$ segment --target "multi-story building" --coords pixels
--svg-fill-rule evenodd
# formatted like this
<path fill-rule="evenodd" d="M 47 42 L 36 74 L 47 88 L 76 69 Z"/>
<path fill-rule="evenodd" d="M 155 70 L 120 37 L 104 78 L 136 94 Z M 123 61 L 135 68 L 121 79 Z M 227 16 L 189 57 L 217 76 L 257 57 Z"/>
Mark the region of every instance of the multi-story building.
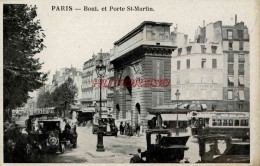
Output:
<path fill-rule="evenodd" d="M 171 94 L 172 100 L 176 100 L 175 92 L 178 89 L 181 95 L 179 97 L 180 102 L 185 102 L 185 104 L 189 104 L 191 106 L 194 102 L 199 103 L 196 106 L 200 105 L 200 107 L 192 109 L 203 110 L 209 110 L 223 109 L 221 104 L 218 103 L 223 100 L 223 73 L 224 69 L 223 60 L 222 46 L 217 43 L 187 43 L 182 46 L 179 46 L 176 50 L 172 55 L 171 84 L 172 88 L 172 92 Z"/>
<path fill-rule="evenodd" d="M 69 77 L 71 78 L 78 89 L 78 93 L 75 99 L 78 103 L 79 105 L 79 101 L 82 97 L 82 93 L 81 89 L 82 79 L 81 77 L 82 73 L 79 69 L 71 67 L 72 68 L 63 68 L 58 71 L 57 70 L 53 76 L 53 78 L 51 87 L 51 91 L 52 93 L 55 89 L 56 88 L 65 82 Z"/>
<path fill-rule="evenodd" d="M 236 110 L 249 111 L 249 89 L 250 85 L 249 60 L 250 60 L 249 55 L 249 38 L 248 29 L 243 22 L 237 23 L 233 26 L 221 26 L 222 32 L 222 40 L 224 57 L 225 67 L 225 72 L 227 75 L 224 80 L 224 100 L 227 101 L 228 110 Z"/>
<path fill-rule="evenodd" d="M 109 84 L 109 80 L 114 77 L 113 67 L 111 66 L 110 61 L 110 54 L 108 53 L 98 53 L 97 55 L 93 55 L 91 59 L 85 62 L 83 67 L 82 84 L 82 97 L 81 101 L 83 109 L 87 112 L 91 112 L 92 111 L 96 108 L 100 108 L 100 89 L 99 84 L 95 84 L 94 81 L 99 82 L 99 79 L 96 72 L 96 61 L 98 58 L 102 58 L 103 62 L 103 63 L 106 67 L 106 73 L 104 77 L 102 78 L 106 83 L 104 84 Z M 108 114 L 112 113 L 113 109 L 113 87 L 102 87 L 101 89 L 102 93 L 101 95 L 102 101 L 101 99 L 102 107 L 101 105 L 102 113 L 104 114 Z"/>
<path fill-rule="evenodd" d="M 195 44 L 188 44 L 184 49 L 188 54 L 188 51 L 191 57 L 194 52 L 194 64 L 201 68 L 206 64 L 206 69 L 200 69 L 197 74 L 195 69 L 190 73 L 190 81 L 202 81 L 200 86 L 204 86 L 203 78 L 207 79 L 209 88 L 200 88 L 191 90 L 198 95 L 197 100 L 204 101 L 205 96 L 208 101 L 216 97 L 219 102 L 217 102 L 217 109 L 229 111 L 249 111 L 249 100 L 250 75 L 249 71 L 250 67 L 249 60 L 249 38 L 248 29 L 243 22 L 237 23 L 237 17 L 235 17 L 235 25 L 230 26 L 222 25 L 222 21 L 217 21 L 217 22 L 208 24 L 202 27 L 198 27 L 195 36 Z M 186 59 L 182 55 L 182 45 L 174 53 L 172 71 L 178 70 L 176 74 L 172 72 L 172 76 L 177 76 L 179 77 L 173 78 L 173 83 L 177 83 L 180 76 L 177 75 L 185 75 L 186 70 L 184 70 L 185 66 L 189 63 L 191 68 L 192 61 L 188 62 L 188 55 Z M 193 100 L 197 99 L 193 95 L 189 94 L 190 90 L 187 92 L 183 92 L 180 98 L 185 99 L 187 95 Z M 222 83 L 222 95 L 219 94 L 220 87 Z M 215 77 L 218 77 L 218 83 L 214 83 Z M 214 101 L 208 109 L 211 110 L 212 104 L 215 106 Z M 175 99 L 174 93 L 172 93 L 172 99 Z M 218 89 L 212 88 L 216 86 L 219 87 Z M 213 47 L 216 52 L 213 54 Z M 214 64 L 216 68 L 212 68 Z M 198 48 L 194 50 L 195 46 Z M 211 54 L 207 53 L 211 52 Z"/>
<path fill-rule="evenodd" d="M 95 59 L 97 57 L 93 54 L 91 59 L 90 59 L 84 63 L 83 67 L 82 82 L 81 90 L 82 92 L 81 105 L 82 103 L 82 109 L 86 111 L 92 112 L 94 107 L 95 101 L 95 96 L 94 92 L 92 85 L 94 77 L 95 69 L 96 65 L 95 64 Z"/>

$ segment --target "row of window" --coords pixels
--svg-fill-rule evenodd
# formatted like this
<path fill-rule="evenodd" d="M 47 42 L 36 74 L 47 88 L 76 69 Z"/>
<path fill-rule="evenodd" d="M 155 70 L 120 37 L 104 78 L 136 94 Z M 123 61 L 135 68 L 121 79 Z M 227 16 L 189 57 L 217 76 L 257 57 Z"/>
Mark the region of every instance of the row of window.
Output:
<path fill-rule="evenodd" d="M 233 38 L 233 30 L 232 29 L 228 29 L 227 31 L 227 35 L 228 39 L 232 40 Z M 238 38 L 242 40 L 243 38 L 244 40 L 244 30 L 237 30 L 238 36 Z"/>
<path fill-rule="evenodd" d="M 212 120 L 212 126 L 249 126 L 249 120 L 247 119 L 219 119 L 215 117 Z"/>
<path fill-rule="evenodd" d="M 234 76 L 228 76 L 228 86 L 230 87 L 234 87 Z M 244 87 L 244 76 L 239 76 L 238 79 L 238 86 L 243 87 Z"/>
<path fill-rule="evenodd" d="M 92 66 L 96 65 L 96 61 L 92 60 L 91 62 L 87 62 L 84 64 L 84 68 L 92 67 Z M 103 64 L 106 66 L 110 64 L 110 62 L 108 58 L 107 60 L 103 60 Z"/>
<path fill-rule="evenodd" d="M 239 100 L 244 101 L 245 99 L 244 90 L 240 90 L 238 91 L 239 93 L 238 94 Z M 234 91 L 232 90 L 228 90 L 228 100 L 233 100 L 234 98 Z"/>
<path fill-rule="evenodd" d="M 211 46 L 211 51 L 214 55 L 215 54 L 217 50 L 217 46 Z M 201 53 L 206 53 L 207 47 L 206 49 L 205 45 L 201 45 Z M 192 46 L 189 46 L 187 47 L 186 48 L 187 53 L 189 56 L 190 52 L 191 54 Z M 184 48 L 178 48 L 178 56 L 180 56 L 182 52 L 182 49 Z"/>
<path fill-rule="evenodd" d="M 207 62 L 206 58 L 202 58 L 201 61 L 201 68 L 206 68 L 206 62 Z M 217 68 L 217 59 L 212 59 L 212 68 Z M 190 67 L 190 59 L 186 59 L 186 68 L 189 69 Z M 181 61 L 177 61 L 177 70 L 180 70 L 181 66 Z"/>
<path fill-rule="evenodd" d="M 245 58 L 244 54 L 238 54 L 238 62 L 241 63 L 245 63 Z M 234 62 L 234 54 L 230 53 L 228 55 L 228 62 Z"/>
<path fill-rule="evenodd" d="M 239 51 L 243 51 L 244 49 L 244 42 L 243 41 L 239 41 Z M 233 41 L 229 41 L 229 45 L 228 46 L 229 50 L 233 50 Z"/>
<path fill-rule="evenodd" d="M 244 103 L 238 103 L 238 106 L 237 104 L 238 107 L 236 107 L 236 106 L 232 104 L 228 104 L 228 110 L 233 110 L 234 108 L 238 109 L 236 108 L 240 109 L 241 111 L 244 107 L 245 106 Z"/>
<path fill-rule="evenodd" d="M 194 90 L 186 89 L 185 90 L 185 94 L 181 95 L 180 97 L 181 101 L 183 99 L 191 99 L 199 97 L 201 99 L 206 99 L 217 100 L 221 100 L 222 98 L 222 92 L 220 91 L 216 91 L 214 90 L 210 92 L 212 94 L 208 94 L 212 96 L 208 96 L 207 94 L 207 90 L 205 89 L 203 89 L 199 92 L 201 93 L 194 92 Z M 199 95 L 198 94 L 200 95 L 196 97 L 195 95 Z"/>
<path fill-rule="evenodd" d="M 245 72 L 244 67 L 244 63 L 239 63 L 238 66 L 238 74 L 240 75 L 244 75 Z M 228 73 L 229 75 L 233 75 L 234 73 L 234 64 L 233 63 L 229 63 L 228 66 Z"/>
<path fill-rule="evenodd" d="M 215 75 L 207 74 L 201 74 L 200 77 L 200 81 L 199 79 L 193 80 L 193 83 L 211 83 L 216 84 L 221 82 L 220 78 L 219 80 L 218 78 L 220 77 L 216 74 Z M 177 75 L 176 78 L 176 84 L 186 84 L 190 83 L 190 76 L 189 74 L 186 74 L 182 75 Z"/>

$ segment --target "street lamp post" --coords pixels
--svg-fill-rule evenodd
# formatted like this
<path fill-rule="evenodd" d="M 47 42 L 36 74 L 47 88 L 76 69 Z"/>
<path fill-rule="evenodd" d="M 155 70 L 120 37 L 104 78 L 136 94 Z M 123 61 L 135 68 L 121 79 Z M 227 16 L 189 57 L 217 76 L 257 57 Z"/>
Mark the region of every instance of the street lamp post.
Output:
<path fill-rule="evenodd" d="M 97 134 L 97 147 L 96 151 L 100 152 L 104 152 L 105 151 L 103 143 L 103 124 L 101 119 L 102 113 L 102 90 L 101 92 L 102 88 L 102 79 L 105 75 L 106 71 L 106 66 L 103 65 L 102 54 L 103 53 L 101 53 L 97 60 L 96 71 L 97 75 L 100 79 L 100 102 L 99 119 L 99 124 Z"/>
<path fill-rule="evenodd" d="M 177 101 L 177 119 L 176 132 L 176 136 L 179 136 L 179 130 L 178 119 L 178 115 L 179 109 L 178 102 L 180 94 L 178 88 L 176 92 L 177 93 L 175 93 Z"/>

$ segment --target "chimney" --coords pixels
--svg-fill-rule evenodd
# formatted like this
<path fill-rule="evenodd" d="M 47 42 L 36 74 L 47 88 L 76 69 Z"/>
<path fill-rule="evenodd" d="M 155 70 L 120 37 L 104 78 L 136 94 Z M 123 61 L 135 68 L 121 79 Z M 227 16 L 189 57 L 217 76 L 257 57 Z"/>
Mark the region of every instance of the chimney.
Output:
<path fill-rule="evenodd" d="M 235 14 L 235 26 L 237 23 L 237 14 Z"/>
<path fill-rule="evenodd" d="M 203 20 L 203 29 L 205 26 L 205 20 Z"/>

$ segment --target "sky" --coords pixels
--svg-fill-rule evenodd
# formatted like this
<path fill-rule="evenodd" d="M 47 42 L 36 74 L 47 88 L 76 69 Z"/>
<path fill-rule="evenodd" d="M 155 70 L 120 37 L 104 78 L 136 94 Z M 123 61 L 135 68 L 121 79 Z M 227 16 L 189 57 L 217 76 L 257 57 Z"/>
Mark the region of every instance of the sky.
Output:
<path fill-rule="evenodd" d="M 153 21 L 174 23 L 171 27 L 171 32 L 178 23 L 178 31 L 189 35 L 189 39 L 193 41 L 196 28 L 203 25 L 203 19 L 207 24 L 221 20 L 223 25 L 234 25 L 236 13 L 238 17 L 238 22 L 242 21 L 249 27 L 249 34 L 254 26 L 254 12 L 253 1 L 249 0 L 191 0 L 187 1 L 181 0 L 145 0 L 141 1 L 133 0 L 84 0 L 77 3 L 70 1 L 48 1 L 35 4 L 38 6 L 37 15 L 37 19 L 40 20 L 46 36 L 44 43 L 46 47 L 42 52 L 36 55 L 44 64 L 42 68 L 44 72 L 51 71 L 48 82 L 46 83 L 51 83 L 53 75 L 55 71 L 65 67 L 76 67 L 82 70 L 84 62 L 90 59 L 93 53 L 98 53 L 102 48 L 102 52 L 109 52 L 113 47 L 113 43 L 125 35 L 144 21 Z M 79 8 L 83 9 L 83 5 L 91 7 L 96 6 L 100 9 L 105 6 L 122 7 L 132 6 L 151 7 L 156 11 L 144 12 L 130 12 L 110 11 L 104 12 L 76 11 L 75 8 Z M 74 11 L 52 11 L 52 6 L 62 6 L 67 6 L 71 5 Z"/>

